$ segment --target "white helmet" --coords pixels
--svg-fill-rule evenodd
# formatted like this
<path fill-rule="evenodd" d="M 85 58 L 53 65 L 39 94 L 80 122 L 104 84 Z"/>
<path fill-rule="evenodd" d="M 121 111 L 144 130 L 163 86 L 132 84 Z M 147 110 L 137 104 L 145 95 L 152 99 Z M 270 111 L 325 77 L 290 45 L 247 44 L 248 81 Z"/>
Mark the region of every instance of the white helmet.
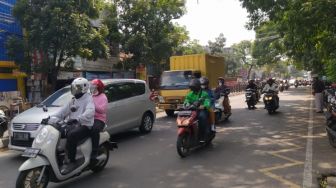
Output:
<path fill-rule="evenodd" d="M 89 85 L 90 85 L 87 79 L 83 78 L 77 78 L 74 80 L 73 81 L 71 85 L 71 91 L 72 95 L 76 96 L 77 95 L 87 93 L 89 89 Z"/>

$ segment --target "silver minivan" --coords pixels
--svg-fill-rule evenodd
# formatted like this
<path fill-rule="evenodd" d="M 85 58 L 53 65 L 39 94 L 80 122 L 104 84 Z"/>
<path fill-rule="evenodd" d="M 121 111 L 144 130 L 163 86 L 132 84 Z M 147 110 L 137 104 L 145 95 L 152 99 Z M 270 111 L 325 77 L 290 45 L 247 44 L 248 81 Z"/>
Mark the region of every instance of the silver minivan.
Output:
<path fill-rule="evenodd" d="M 145 81 L 134 79 L 104 79 L 102 80 L 105 85 L 105 93 L 108 99 L 107 124 L 107 129 L 110 134 L 114 134 L 135 128 L 139 128 L 140 132 L 145 133 L 151 132 L 156 117 L 155 104 L 152 98 L 151 93 Z M 70 86 L 67 86 L 55 92 L 40 104 L 31 108 L 16 116 L 11 122 L 9 132 L 10 137 L 9 148 L 10 149 L 23 151 L 26 147 L 31 147 L 32 142 L 41 128 L 40 123 L 43 118 L 46 118 L 58 111 L 61 107 L 66 104 L 71 100 L 72 96 L 70 92 Z"/>

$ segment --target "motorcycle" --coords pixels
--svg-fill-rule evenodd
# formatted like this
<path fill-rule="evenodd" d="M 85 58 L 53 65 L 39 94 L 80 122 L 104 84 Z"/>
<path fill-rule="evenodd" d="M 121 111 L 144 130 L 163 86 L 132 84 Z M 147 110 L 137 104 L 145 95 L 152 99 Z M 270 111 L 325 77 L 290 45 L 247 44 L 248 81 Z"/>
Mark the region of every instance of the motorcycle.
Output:
<path fill-rule="evenodd" d="M 8 119 L 5 114 L 3 110 L 0 110 L 0 138 L 2 138 L 5 131 L 7 130 L 8 126 Z"/>
<path fill-rule="evenodd" d="M 197 102 L 193 104 L 185 107 L 178 112 L 177 119 L 178 134 L 176 143 L 177 151 L 181 158 L 187 157 L 190 154 L 191 150 L 204 146 L 209 145 L 215 137 L 216 133 L 214 131 L 210 131 L 210 124 L 208 124 L 208 130 L 206 134 L 205 135 L 205 141 L 204 143 L 200 143 L 199 125 L 198 118 L 197 119 L 198 114 L 199 102 L 197 104 Z"/>
<path fill-rule="evenodd" d="M 336 148 L 336 98 L 334 94 L 333 96 L 328 99 L 327 111 L 325 112 L 326 122 L 326 130 L 328 137 L 329 142 L 332 147 Z"/>
<path fill-rule="evenodd" d="M 252 107 L 254 107 L 257 103 L 256 96 L 257 98 L 256 94 L 256 90 L 250 88 L 245 90 L 246 91 L 245 93 L 246 101 L 248 108 L 248 109 L 252 109 Z"/>
<path fill-rule="evenodd" d="M 284 83 L 284 89 L 287 90 L 289 89 L 289 84 L 288 83 Z"/>
<path fill-rule="evenodd" d="M 298 88 L 299 85 L 298 82 L 295 82 L 294 85 L 295 88 Z"/>
<path fill-rule="evenodd" d="M 279 107 L 278 100 L 277 102 L 276 96 L 275 98 L 276 92 L 274 91 L 269 91 L 265 93 L 264 96 L 265 109 L 267 110 L 269 114 L 275 113 L 275 112 Z"/>
<path fill-rule="evenodd" d="M 214 109 L 215 115 L 215 119 L 216 123 L 228 120 L 232 113 L 231 114 L 231 110 L 230 101 L 228 96 L 230 93 L 230 89 L 226 89 L 224 92 L 220 93 L 220 97 L 215 102 L 215 111 Z M 228 108 L 230 109 L 225 109 L 224 106 L 224 100 L 228 100 L 227 102 L 229 107 Z"/>
<path fill-rule="evenodd" d="M 29 158 L 19 167 L 19 174 L 16 183 L 16 188 L 30 187 L 35 188 L 39 187 L 43 188 L 47 187 L 49 181 L 54 182 L 61 182 L 80 175 L 84 171 L 90 170 L 94 172 L 99 172 L 103 170 L 109 159 L 109 151 L 117 148 L 117 144 L 109 141 L 110 137 L 109 133 L 104 130 L 100 135 L 98 155 L 95 161 L 91 159 L 92 144 L 90 136 L 80 141 L 77 147 L 76 163 L 77 167 L 72 171 L 67 174 L 61 174 L 61 166 L 65 164 L 67 160 L 65 147 L 66 145 L 66 139 L 61 136 L 66 126 L 66 122 L 53 123 L 41 123 L 42 127 L 34 140 L 31 148 L 26 148 L 21 156 Z"/>
<path fill-rule="evenodd" d="M 279 87 L 279 91 L 282 92 L 284 91 L 284 84 L 280 83 Z"/>

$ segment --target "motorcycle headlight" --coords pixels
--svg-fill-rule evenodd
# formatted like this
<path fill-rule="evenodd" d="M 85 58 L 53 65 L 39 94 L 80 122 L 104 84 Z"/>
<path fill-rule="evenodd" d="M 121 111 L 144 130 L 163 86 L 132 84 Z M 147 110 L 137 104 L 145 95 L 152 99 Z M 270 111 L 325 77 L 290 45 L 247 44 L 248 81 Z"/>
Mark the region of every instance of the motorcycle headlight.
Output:
<path fill-rule="evenodd" d="M 45 127 L 43 127 L 39 132 L 37 136 L 34 141 L 35 144 L 40 144 L 44 142 L 45 142 L 45 141 L 48 136 L 49 132 L 47 128 Z"/>

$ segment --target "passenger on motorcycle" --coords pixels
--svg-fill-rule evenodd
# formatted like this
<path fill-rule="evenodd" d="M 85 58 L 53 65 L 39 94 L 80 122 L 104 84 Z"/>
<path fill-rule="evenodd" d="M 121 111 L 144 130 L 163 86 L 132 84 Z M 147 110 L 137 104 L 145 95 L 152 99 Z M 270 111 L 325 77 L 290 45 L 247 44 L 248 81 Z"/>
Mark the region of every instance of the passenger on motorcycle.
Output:
<path fill-rule="evenodd" d="M 200 135 L 200 142 L 205 142 L 205 136 L 208 130 L 208 111 L 210 107 L 211 102 L 209 97 L 206 91 L 201 90 L 201 84 L 199 79 L 192 79 L 189 84 L 189 87 L 191 91 L 187 94 L 185 99 L 184 104 L 188 106 L 196 102 L 200 102 L 199 110 L 198 115 Z"/>
<path fill-rule="evenodd" d="M 223 77 L 219 77 L 218 80 L 218 85 L 215 90 L 214 92 L 215 98 L 217 101 L 220 97 L 221 93 L 224 93 L 226 89 L 230 89 L 225 85 L 225 81 Z M 224 113 L 227 114 L 231 114 L 231 108 L 230 106 L 228 97 L 225 97 L 223 103 L 224 109 Z"/>
<path fill-rule="evenodd" d="M 274 79 L 270 78 L 267 81 L 267 82 L 262 91 L 262 93 L 264 93 L 272 91 L 274 92 L 274 95 L 277 101 L 278 106 L 279 104 L 278 89 L 278 85 L 276 84 Z"/>
<path fill-rule="evenodd" d="M 90 132 L 93 125 L 94 121 L 95 108 L 92 96 L 88 91 L 90 85 L 87 79 L 83 78 L 76 78 L 71 85 L 71 92 L 74 97 L 68 104 L 63 106 L 62 109 L 53 115 L 52 116 L 57 118 L 61 120 L 68 118 L 66 132 L 65 137 L 66 135 L 67 141 L 66 148 L 68 153 L 68 157 L 70 161 L 70 163 L 62 167 L 61 174 L 67 174 L 76 168 L 76 157 L 77 145 L 79 141 L 85 138 L 90 136 Z"/>
<path fill-rule="evenodd" d="M 214 131 L 215 131 L 215 114 L 214 110 L 215 106 L 215 100 L 213 91 L 209 88 L 209 82 L 208 78 L 204 77 L 201 77 L 200 80 L 202 90 L 206 91 L 207 92 L 209 97 L 210 97 L 210 104 L 209 113 L 211 126 L 211 130 Z"/>
<path fill-rule="evenodd" d="M 95 79 L 91 81 L 91 92 L 93 96 L 93 100 L 95 107 L 94 123 L 91 131 L 92 145 L 92 150 L 91 159 L 95 159 L 97 157 L 98 153 L 99 142 L 100 136 L 100 132 L 104 129 L 106 121 L 106 116 L 108 100 L 104 92 L 104 87 L 105 87 L 101 80 L 97 79 Z"/>
<path fill-rule="evenodd" d="M 252 78 L 250 81 L 249 79 L 248 86 L 247 84 L 246 89 L 253 89 L 255 91 L 255 95 L 252 97 L 254 97 L 253 100 L 256 101 L 258 97 L 257 94 L 258 96 L 258 90 L 257 92 L 258 87 L 255 83 L 255 82 Z M 254 104 L 252 107 L 254 110 L 256 108 Z"/>

